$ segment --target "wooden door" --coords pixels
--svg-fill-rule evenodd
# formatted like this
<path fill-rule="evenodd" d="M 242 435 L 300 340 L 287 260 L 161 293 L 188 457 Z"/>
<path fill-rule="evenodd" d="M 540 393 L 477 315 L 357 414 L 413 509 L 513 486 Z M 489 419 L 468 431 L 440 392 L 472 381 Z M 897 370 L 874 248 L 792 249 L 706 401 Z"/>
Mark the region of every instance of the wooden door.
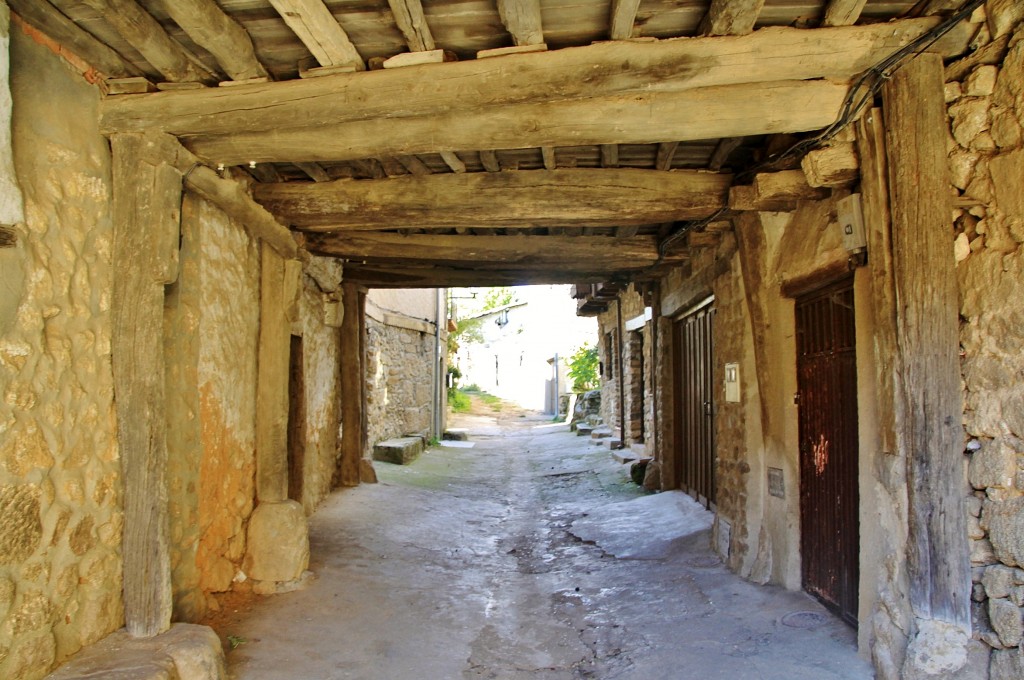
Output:
<path fill-rule="evenodd" d="M 803 587 L 853 626 L 857 623 L 859 559 L 858 425 L 854 298 L 851 279 L 804 296 L 796 302 L 796 328 L 799 405 L 801 547 Z"/>
<path fill-rule="evenodd" d="M 677 465 L 680 472 L 680 486 L 708 508 L 715 504 L 715 461 L 713 381 L 713 332 L 714 308 L 708 305 L 682 318 L 674 325 L 674 349 L 676 362 L 675 389 L 676 398 L 675 419 Z"/>

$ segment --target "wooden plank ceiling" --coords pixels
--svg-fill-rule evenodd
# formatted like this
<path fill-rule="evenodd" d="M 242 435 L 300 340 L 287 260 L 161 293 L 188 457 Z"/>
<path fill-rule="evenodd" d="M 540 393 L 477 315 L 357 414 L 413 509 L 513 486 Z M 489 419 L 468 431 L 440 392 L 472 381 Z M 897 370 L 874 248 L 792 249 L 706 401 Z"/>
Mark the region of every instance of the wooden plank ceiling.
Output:
<path fill-rule="evenodd" d="M 8 0 L 14 13 L 80 56 L 109 80 L 100 123 L 106 133 L 160 131 L 175 135 L 205 163 L 251 178 L 254 196 L 282 222 L 302 233 L 306 249 L 346 260 L 346 277 L 373 286 L 473 285 L 622 280 L 651 275 L 686 260 L 688 250 L 715 242 L 713 229 L 667 251 L 659 246 L 683 221 L 707 218 L 725 207 L 733 171 L 747 167 L 784 139 L 821 129 L 835 120 L 852 79 L 938 22 L 931 14 L 961 4 L 933 0 L 361 0 Z M 965 39 L 944 49 L 949 54 L 961 48 Z"/>

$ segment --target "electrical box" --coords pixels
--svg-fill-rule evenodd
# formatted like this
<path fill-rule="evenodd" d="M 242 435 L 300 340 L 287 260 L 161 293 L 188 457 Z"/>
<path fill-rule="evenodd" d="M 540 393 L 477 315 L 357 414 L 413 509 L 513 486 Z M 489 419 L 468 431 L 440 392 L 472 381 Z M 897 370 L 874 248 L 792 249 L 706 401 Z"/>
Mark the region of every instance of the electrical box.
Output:
<path fill-rule="evenodd" d="M 840 227 L 844 248 L 851 253 L 858 253 L 866 250 L 866 237 L 860 193 L 854 193 L 838 201 L 837 206 L 838 220 Z"/>
<path fill-rule="evenodd" d="M 725 402 L 740 402 L 740 393 L 739 372 L 738 363 L 727 363 L 725 366 Z"/>

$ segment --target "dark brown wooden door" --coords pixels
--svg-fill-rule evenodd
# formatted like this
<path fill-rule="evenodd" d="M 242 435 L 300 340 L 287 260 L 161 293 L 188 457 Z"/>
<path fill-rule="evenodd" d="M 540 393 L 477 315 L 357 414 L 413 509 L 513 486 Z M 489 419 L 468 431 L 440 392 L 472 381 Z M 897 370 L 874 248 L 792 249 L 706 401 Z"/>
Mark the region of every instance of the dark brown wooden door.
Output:
<path fill-rule="evenodd" d="M 713 323 L 715 311 L 712 306 L 707 306 L 677 321 L 674 327 L 674 347 L 676 362 L 675 391 L 678 396 L 676 407 L 676 449 L 681 488 L 689 493 L 708 508 L 715 503 L 715 461 L 713 383 Z"/>
<path fill-rule="evenodd" d="M 853 281 L 847 280 L 803 297 L 796 302 L 797 359 L 799 402 L 801 539 L 803 587 L 853 626 L 857 623 L 859 563 L 858 421 Z"/>

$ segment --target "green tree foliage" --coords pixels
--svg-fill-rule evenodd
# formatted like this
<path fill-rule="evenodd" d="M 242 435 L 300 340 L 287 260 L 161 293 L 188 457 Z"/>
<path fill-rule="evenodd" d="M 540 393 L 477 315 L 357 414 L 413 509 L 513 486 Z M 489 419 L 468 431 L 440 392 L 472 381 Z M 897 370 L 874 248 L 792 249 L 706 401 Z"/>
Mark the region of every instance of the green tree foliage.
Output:
<path fill-rule="evenodd" d="M 598 348 L 586 343 L 575 351 L 568 361 L 569 368 L 568 373 L 569 378 L 573 380 L 573 391 L 580 392 L 595 389 L 599 386 L 599 378 L 598 373 L 599 363 Z"/>
<path fill-rule="evenodd" d="M 484 290 L 483 311 L 500 308 L 510 304 L 514 302 L 516 296 L 514 291 L 508 287 L 491 287 Z"/>

